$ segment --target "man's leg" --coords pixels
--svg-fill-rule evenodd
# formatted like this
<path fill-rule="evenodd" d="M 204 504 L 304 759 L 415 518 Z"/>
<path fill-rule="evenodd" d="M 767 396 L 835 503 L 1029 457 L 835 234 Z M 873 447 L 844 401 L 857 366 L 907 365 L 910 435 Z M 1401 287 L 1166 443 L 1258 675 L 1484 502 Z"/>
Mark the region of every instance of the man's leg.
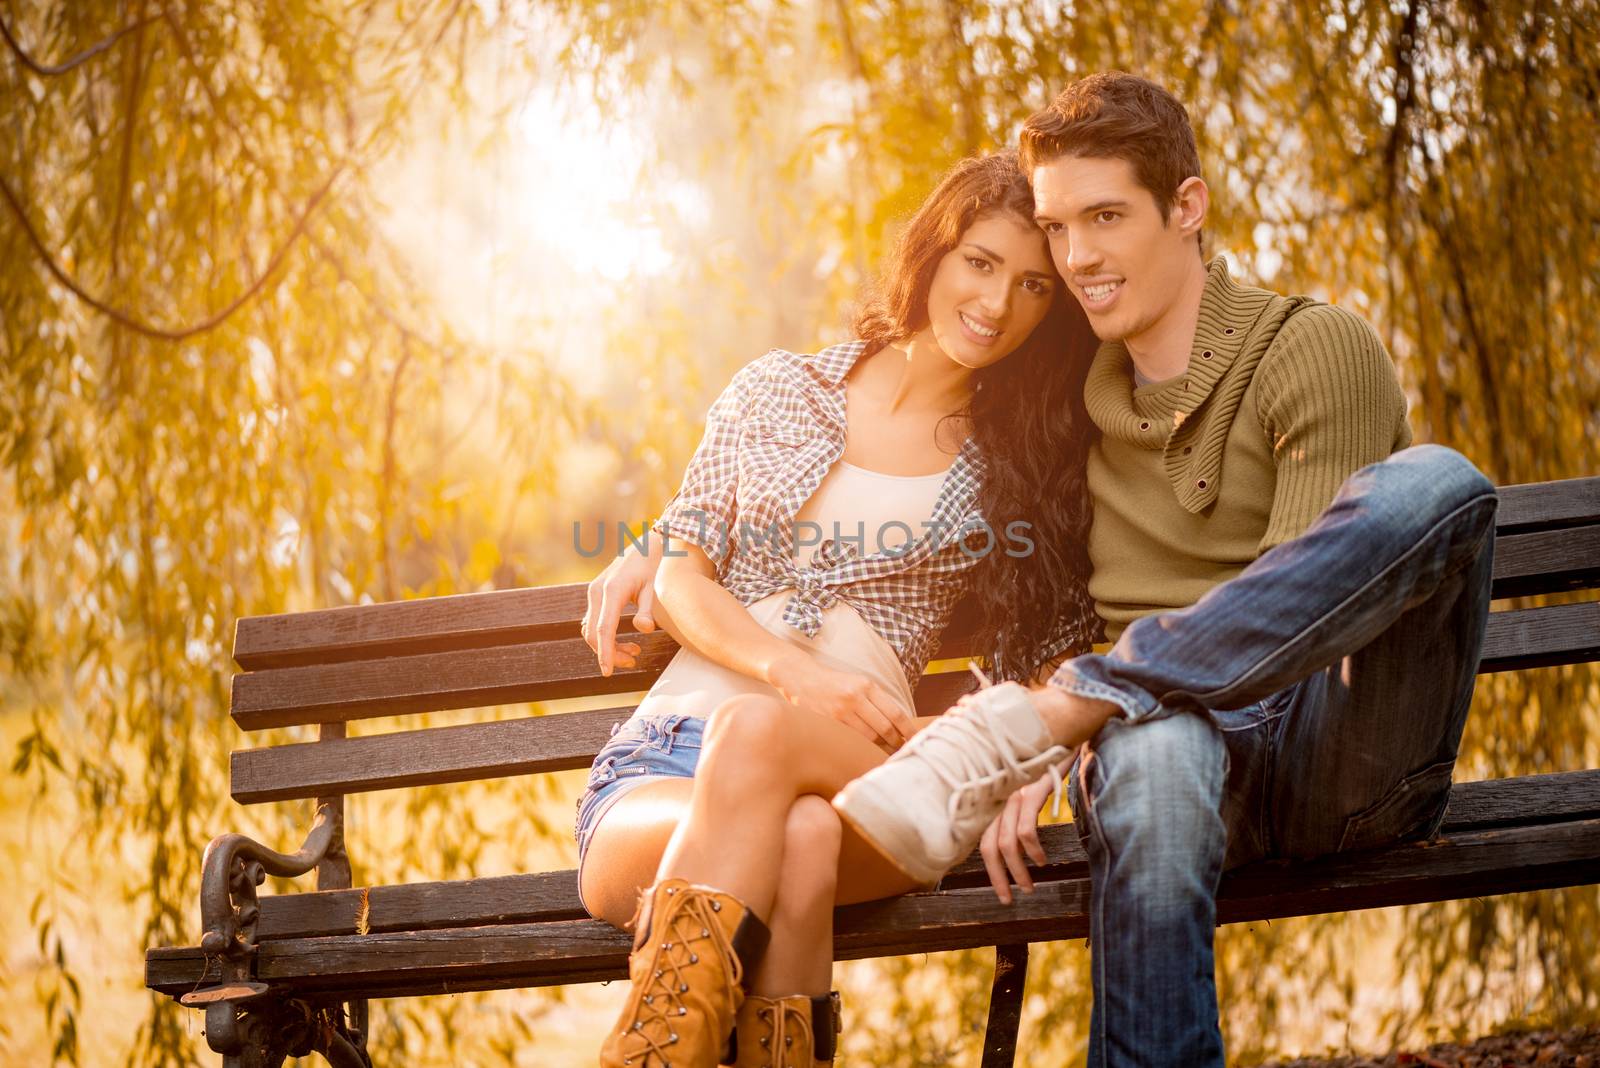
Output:
<path fill-rule="evenodd" d="M 1295 687 L 1295 702 L 1322 701 L 1328 694 L 1301 694 L 1299 684 L 1321 674 L 1330 688 L 1350 684 L 1334 667 L 1396 627 L 1436 612 L 1465 627 L 1458 657 L 1475 662 L 1487 597 L 1474 592 L 1467 607 L 1460 607 L 1463 588 L 1486 583 L 1495 501 L 1493 486 L 1458 453 L 1435 446 L 1420 446 L 1363 469 L 1349 479 L 1326 511 L 1302 536 L 1273 549 L 1189 608 L 1138 620 L 1127 628 L 1111 652 L 1068 660 L 1050 682 L 1064 692 L 1120 708 L 1122 718 L 1106 723 L 1106 732 L 1189 714 L 1221 724 L 1217 710 L 1242 710 Z M 1048 736 L 1036 741 L 1015 730 L 1003 738 L 989 726 L 988 704 L 1010 710 L 1015 698 L 998 687 L 978 694 L 953 724 L 937 724 L 857 784 L 917 801 L 900 805 L 897 818 L 914 823 L 924 841 L 939 838 L 928 827 L 946 810 L 960 813 L 963 829 L 984 826 L 1005 798 L 997 796 L 1032 754 L 1061 739 L 1048 713 L 1040 718 Z M 1119 1037 L 1116 1020 L 1107 1015 L 1101 1045 L 1113 1063 L 1146 1063 L 1138 1052 L 1154 1025 Z M 854 813 L 848 790 L 834 805 L 872 841 L 888 840 L 898 828 L 870 825 L 886 812 Z M 1171 971 L 1188 976 L 1214 999 L 1214 977 L 1190 957 L 1168 961 Z M 1116 971 L 1096 971 L 1107 1007 L 1126 1000 Z M 1437 673 L 1437 664 L 1395 662 L 1395 672 Z M 964 781 L 946 787 L 958 758 L 969 764 Z M 1159 956 L 1160 945 L 1133 944 L 1120 951 Z M 1166 1007 L 1145 999 L 1151 1020 L 1166 1020 Z M 957 853 L 972 843 L 957 842 L 944 853 Z M 1450 734 L 1450 716 L 1433 726 Z M 1110 805 L 1097 810 L 1103 828 Z M 1453 754 L 1459 721 L 1447 745 Z M 1344 811 L 1341 838 L 1352 814 Z"/>
<path fill-rule="evenodd" d="M 1129 625 L 1109 654 L 1080 656 L 1063 664 L 1050 682 L 1072 694 L 1113 703 L 1133 722 L 1179 709 L 1208 710 L 1242 708 L 1330 668 L 1378 638 L 1423 605 L 1457 597 L 1459 575 L 1477 565 L 1491 543 L 1496 499 L 1493 487 L 1460 453 L 1426 444 L 1408 449 L 1351 475 L 1328 508 L 1304 534 L 1265 553 L 1237 577 L 1214 588 L 1190 608 L 1140 619 Z M 1398 670 L 1432 671 L 1430 664 L 1410 664 Z M 1481 621 L 1471 637 L 1482 637 Z"/>
<path fill-rule="evenodd" d="M 1292 701 L 1273 740 L 1272 793 L 1268 801 L 1273 853 L 1287 857 L 1306 857 L 1391 843 L 1405 836 L 1433 834 L 1443 816 L 1459 744 L 1471 702 L 1490 598 L 1492 551 L 1485 550 L 1469 567 L 1446 578 L 1428 601 L 1406 612 L 1375 640 L 1294 688 Z"/>
<path fill-rule="evenodd" d="M 1188 899 L 1171 891 L 1187 883 L 1166 878 L 1164 896 L 1127 892 L 1134 865 L 1117 851 L 1135 819 L 1163 818 L 1144 801 L 1128 804 L 1103 786 L 1120 768 L 1105 752 L 1138 751 L 1143 730 L 1171 721 L 1215 723 L 1224 750 L 1250 763 L 1232 768 L 1221 806 L 1229 866 L 1265 852 L 1306 857 L 1430 831 L 1441 813 L 1472 689 L 1489 601 L 1493 488 L 1462 460 L 1446 450 L 1420 449 L 1357 473 L 1306 536 L 1273 551 L 1189 610 L 1136 622 L 1105 660 L 1141 683 L 1131 689 L 1142 716 L 1111 719 L 1093 744 L 1103 763 L 1089 762 L 1078 784 L 1090 800 L 1082 814 L 1095 882 L 1092 927 L 1096 1007 L 1091 1026 L 1090 1065 L 1221 1063 L 1211 944 L 1214 902 L 1206 912 L 1193 896 L 1210 849 L 1170 843 L 1165 864 L 1188 872 Z M 1177 772 L 1163 762 L 1161 776 L 1122 771 L 1139 793 L 1168 792 L 1209 775 L 1203 747 L 1189 746 L 1188 759 L 1203 766 Z M 1203 943 L 1174 933 L 1173 913 L 1207 919 Z M 1189 989 L 1172 989 L 1151 979 L 1155 974 L 1182 976 Z M 1168 704 L 1143 705 L 1152 693 L 1198 714 L 1173 714 Z M 1197 1043 L 1216 1035 L 1216 1060 L 1207 1063 Z M 1179 821 L 1186 836 L 1209 842 L 1191 817 Z M 1098 687 L 1089 695 L 1127 705 Z M 1244 700 L 1260 702 L 1229 713 Z"/>
<path fill-rule="evenodd" d="M 1089 1068 L 1122 1065 L 1220 1067 L 1224 1064 L 1214 981 L 1215 894 L 1228 840 L 1221 811 L 1228 761 L 1222 731 L 1206 716 L 1176 715 L 1143 723 L 1109 722 L 1074 767 L 1070 798 L 1091 867 L 1090 941 L 1094 1000 L 1088 1056 Z"/>

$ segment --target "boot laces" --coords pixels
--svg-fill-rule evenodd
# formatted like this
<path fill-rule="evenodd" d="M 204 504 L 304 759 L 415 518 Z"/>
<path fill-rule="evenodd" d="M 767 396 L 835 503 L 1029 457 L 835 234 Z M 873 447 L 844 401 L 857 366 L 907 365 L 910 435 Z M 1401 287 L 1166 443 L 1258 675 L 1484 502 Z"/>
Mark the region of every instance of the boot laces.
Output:
<path fill-rule="evenodd" d="M 626 1040 L 633 1042 L 629 1057 L 655 1054 L 665 1068 L 670 1068 L 667 1056 L 678 1037 L 674 1029 L 676 1022 L 690 1011 L 683 998 L 690 991 L 687 972 L 698 963 L 701 949 L 719 954 L 731 969 L 730 985 L 737 987 L 743 980 L 743 966 L 716 914 L 721 905 L 707 893 L 686 887 L 670 894 L 658 920 L 652 918 L 646 982 L 636 991 L 622 1024 Z M 659 930 L 662 941 L 654 941 Z"/>
<path fill-rule="evenodd" d="M 804 1008 L 788 999 L 779 999 L 758 1009 L 757 1015 L 769 1028 L 769 1034 L 761 1039 L 762 1046 L 769 1054 L 768 1068 L 775 1063 L 789 1063 L 789 1058 L 782 1052 L 788 1048 L 792 1048 L 797 1038 L 803 1039 L 803 1047 L 809 1051 L 815 1049 L 809 998 L 804 1001 Z M 782 1057 L 781 1062 L 773 1060 Z"/>

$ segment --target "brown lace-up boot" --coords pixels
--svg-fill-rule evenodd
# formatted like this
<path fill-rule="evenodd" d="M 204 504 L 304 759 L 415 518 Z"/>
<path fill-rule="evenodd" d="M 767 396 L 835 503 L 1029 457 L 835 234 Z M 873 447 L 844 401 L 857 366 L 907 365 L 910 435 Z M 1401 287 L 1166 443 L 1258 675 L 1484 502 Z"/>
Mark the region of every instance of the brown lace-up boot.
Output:
<path fill-rule="evenodd" d="M 746 998 L 738 1014 L 736 1068 L 824 1068 L 833 1064 L 838 1036 L 841 1028 L 838 992 L 823 996 L 793 995 L 774 998 L 752 995 Z"/>
<path fill-rule="evenodd" d="M 770 937 L 765 924 L 733 896 L 679 879 L 667 879 L 642 894 L 635 922 L 638 931 L 629 963 L 631 990 L 618 1022 L 604 1042 L 600 1055 L 600 1068 L 708 1068 L 719 1063 L 744 995 L 742 984 L 746 970 L 755 966 Z"/>

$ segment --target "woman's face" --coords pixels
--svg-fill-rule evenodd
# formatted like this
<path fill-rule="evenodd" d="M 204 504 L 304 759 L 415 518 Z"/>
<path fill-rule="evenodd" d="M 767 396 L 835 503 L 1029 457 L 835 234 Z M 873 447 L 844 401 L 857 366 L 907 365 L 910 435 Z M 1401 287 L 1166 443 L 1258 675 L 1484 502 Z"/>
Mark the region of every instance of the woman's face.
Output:
<path fill-rule="evenodd" d="M 980 216 L 965 231 L 957 245 L 939 260 L 928 292 L 928 330 L 939 347 L 956 363 L 974 369 L 989 366 L 1015 351 L 1044 318 L 1061 283 L 1053 268 L 1046 239 L 1036 225 L 1005 212 Z"/>

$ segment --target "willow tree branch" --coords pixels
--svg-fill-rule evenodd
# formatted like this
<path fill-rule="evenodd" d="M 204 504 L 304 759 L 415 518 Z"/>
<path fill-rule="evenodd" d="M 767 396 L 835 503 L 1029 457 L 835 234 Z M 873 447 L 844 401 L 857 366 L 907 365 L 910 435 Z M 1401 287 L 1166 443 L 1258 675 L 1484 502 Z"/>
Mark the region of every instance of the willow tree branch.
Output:
<path fill-rule="evenodd" d="M 150 323 L 93 295 L 67 273 L 50 252 L 29 219 L 22 204 L 4 177 L 0 174 L 0 192 L 16 218 L 34 251 L 48 272 L 83 303 L 132 331 L 154 339 L 176 342 L 215 329 L 258 294 L 283 263 L 291 249 L 305 232 L 314 213 L 347 167 L 341 163 L 308 199 L 289 235 L 272 255 L 255 282 L 220 311 L 199 322 L 183 327 L 168 327 Z"/>
<path fill-rule="evenodd" d="M 0 19 L 0 35 L 25 68 L 42 77 L 54 76 L 67 73 L 113 46 L 125 36 L 156 20 L 159 16 L 152 15 L 141 18 L 123 27 L 101 41 L 59 64 L 46 64 L 40 62 L 27 53 L 14 36 L 4 19 Z"/>

